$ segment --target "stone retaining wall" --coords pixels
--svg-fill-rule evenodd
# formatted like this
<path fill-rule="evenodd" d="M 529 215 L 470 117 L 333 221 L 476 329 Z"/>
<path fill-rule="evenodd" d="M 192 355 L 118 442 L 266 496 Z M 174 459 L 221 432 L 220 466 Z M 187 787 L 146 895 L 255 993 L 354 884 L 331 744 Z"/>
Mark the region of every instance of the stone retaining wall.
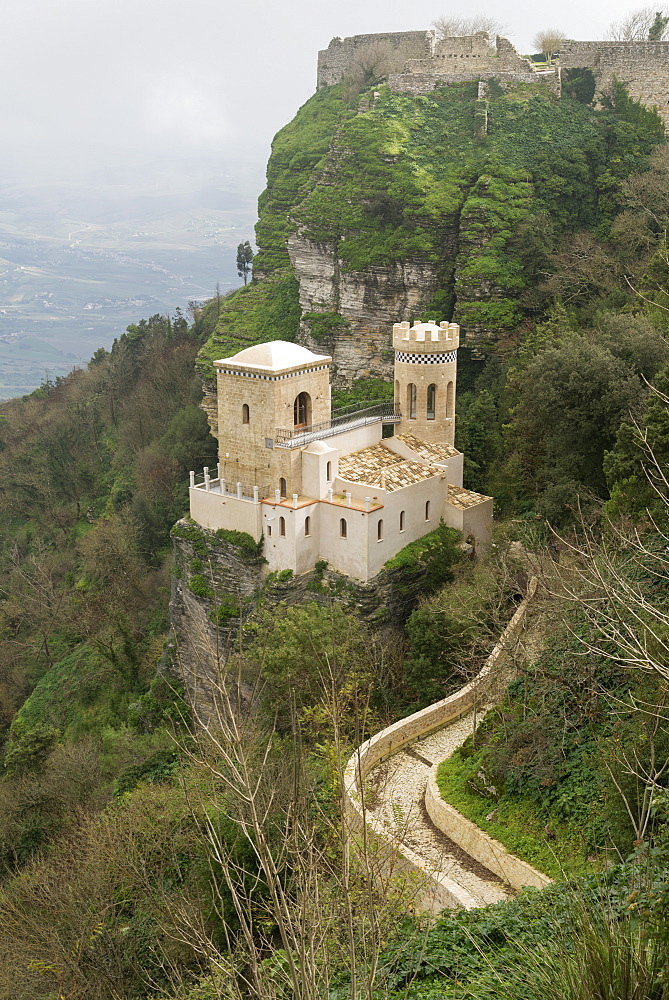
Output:
<path fill-rule="evenodd" d="M 519 890 L 526 885 L 544 889 L 552 880 L 520 859 L 509 853 L 501 843 L 491 837 L 441 798 L 436 778 L 437 767 L 433 767 L 428 778 L 425 797 L 425 804 L 427 812 L 434 825 L 468 854 L 515 889 Z"/>
<path fill-rule="evenodd" d="M 446 877 L 427 868 L 423 860 L 407 848 L 390 843 L 387 828 L 366 810 L 361 792 L 366 777 L 376 764 L 391 756 L 406 745 L 439 729 L 484 702 L 497 672 L 495 668 L 509 644 L 522 629 L 528 606 L 536 592 L 538 581 L 532 577 L 527 595 L 516 611 L 477 677 L 458 691 L 436 703 L 397 722 L 371 737 L 354 752 L 347 765 L 344 775 L 344 806 L 351 829 L 358 830 L 364 826 L 382 840 L 395 855 L 400 854 L 406 861 L 400 866 L 421 874 L 422 882 L 417 898 L 419 905 L 432 913 L 445 906 L 461 906 L 469 908 L 477 905 L 469 893 Z M 478 831 L 482 843 L 474 849 L 484 852 L 484 840 L 492 839 L 472 824 L 474 831 L 467 829 L 466 841 L 473 846 Z M 462 844 L 467 853 L 480 860 L 473 850 Z M 488 865 L 490 869 L 516 887 L 507 877 Z M 458 814 L 464 825 L 470 822 Z M 521 860 L 513 858 L 520 865 L 525 865 Z M 449 833 L 454 842 L 460 842 Z M 521 884 L 537 884 L 525 881 Z M 538 878 L 546 878 L 537 873 Z"/>

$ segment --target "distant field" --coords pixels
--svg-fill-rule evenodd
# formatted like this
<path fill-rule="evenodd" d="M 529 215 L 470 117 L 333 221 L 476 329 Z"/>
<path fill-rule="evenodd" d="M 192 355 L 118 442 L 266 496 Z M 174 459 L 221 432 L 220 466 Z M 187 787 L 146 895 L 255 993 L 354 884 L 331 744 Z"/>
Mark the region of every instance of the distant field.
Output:
<path fill-rule="evenodd" d="M 157 313 L 174 312 L 175 307 L 212 297 L 218 282 L 223 293 L 239 284 L 235 264 L 236 245 L 252 237 L 260 178 L 251 176 L 233 192 L 211 186 L 194 194 L 163 197 L 129 195 L 127 202 L 116 192 L 114 203 L 96 198 L 96 191 L 56 192 L 54 197 L 31 198 L 29 189 L 0 188 L 0 280 L 0 400 L 30 392 L 46 379 L 65 374 L 77 365 L 84 365 L 99 346 L 109 347 L 130 323 Z M 74 214 L 77 207 L 86 217 Z"/>

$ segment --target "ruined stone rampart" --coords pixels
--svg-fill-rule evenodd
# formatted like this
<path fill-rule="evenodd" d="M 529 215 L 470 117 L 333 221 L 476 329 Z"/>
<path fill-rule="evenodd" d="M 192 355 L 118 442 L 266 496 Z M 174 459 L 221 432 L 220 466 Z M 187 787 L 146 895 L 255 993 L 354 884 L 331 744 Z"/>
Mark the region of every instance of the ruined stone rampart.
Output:
<path fill-rule="evenodd" d="M 626 85 L 631 97 L 647 107 L 655 107 L 669 129 L 669 41 L 654 42 L 594 41 L 587 42 L 569 41 L 563 44 L 560 54 L 560 65 L 562 69 L 572 69 L 587 68 L 592 70 L 598 93 L 606 92 L 615 79 Z"/>
<path fill-rule="evenodd" d="M 486 32 L 437 40 L 435 31 L 422 31 L 363 35 L 333 39 L 328 48 L 318 53 L 318 89 L 341 82 L 354 70 L 356 58 L 368 47 L 377 45 L 384 50 L 384 60 L 389 71 L 387 79 L 392 90 L 417 94 L 428 93 L 436 87 L 474 80 L 496 79 L 503 86 L 519 83 L 539 84 L 559 96 L 561 70 L 587 68 L 593 72 L 598 94 L 605 93 L 615 79 L 625 84 L 631 96 L 646 107 L 656 107 L 669 130 L 669 41 L 651 42 L 625 41 L 566 41 L 561 48 L 559 66 L 537 70 L 532 62 L 520 55 L 508 39 L 498 36 L 493 47 Z"/>
<path fill-rule="evenodd" d="M 388 83 L 392 90 L 419 94 L 428 93 L 436 87 L 454 83 L 494 78 L 504 85 L 514 82 L 536 83 L 546 85 L 555 93 L 559 93 L 559 73 L 554 69 L 537 71 L 530 60 L 520 56 L 509 40 L 498 35 L 495 45 L 491 45 L 489 35 L 483 32 L 468 36 L 457 36 L 437 41 L 435 31 L 355 36 L 333 39 L 328 49 L 319 52 L 318 67 L 318 89 L 340 82 L 355 70 L 356 57 L 371 46 L 377 46 L 384 52 L 384 61 L 389 70 Z"/>
<path fill-rule="evenodd" d="M 349 74 L 355 62 L 357 55 L 370 46 L 382 46 L 386 51 L 393 70 L 401 70 L 407 60 L 428 57 L 433 50 L 435 33 L 430 31 L 420 31 L 372 34 L 333 38 L 327 49 L 318 52 L 318 65 L 317 90 L 339 83 Z"/>

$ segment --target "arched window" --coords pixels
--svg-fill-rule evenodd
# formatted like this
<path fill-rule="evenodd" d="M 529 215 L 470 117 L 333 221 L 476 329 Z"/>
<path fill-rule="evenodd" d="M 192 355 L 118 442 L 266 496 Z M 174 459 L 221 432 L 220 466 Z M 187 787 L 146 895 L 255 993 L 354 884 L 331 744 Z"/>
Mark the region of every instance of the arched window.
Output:
<path fill-rule="evenodd" d="M 447 417 L 452 418 L 454 414 L 454 384 L 452 381 L 448 383 L 447 390 L 447 399 L 446 403 Z"/>
<path fill-rule="evenodd" d="M 305 427 L 309 424 L 311 416 L 311 400 L 309 394 L 305 392 L 301 392 L 296 398 L 294 402 L 294 425 L 296 428 Z"/>
<path fill-rule="evenodd" d="M 405 529 L 405 511 L 401 511 L 400 513 L 399 524 L 399 528 L 400 532 L 404 531 Z"/>
<path fill-rule="evenodd" d="M 425 520 L 428 521 L 430 520 L 430 501 L 426 501 L 425 506 Z"/>
<path fill-rule="evenodd" d="M 279 519 L 279 536 L 285 537 L 286 532 L 285 529 L 285 519 L 282 515 Z"/>
<path fill-rule="evenodd" d="M 428 386 L 427 393 L 427 420 L 434 420 L 436 411 L 436 384 L 433 383 Z"/>
<path fill-rule="evenodd" d="M 326 467 L 326 478 L 328 482 L 332 482 L 332 465 L 331 461 L 328 461 Z"/>
<path fill-rule="evenodd" d="M 250 418 L 250 414 L 249 405 L 245 403 L 242 407 L 242 424 L 249 424 Z"/>
<path fill-rule="evenodd" d="M 347 538 L 347 523 L 345 518 L 340 518 L 340 537 Z"/>
<path fill-rule="evenodd" d="M 311 536 L 311 517 L 307 516 L 305 520 L 305 525 L 304 530 L 305 536 Z"/>
<path fill-rule="evenodd" d="M 286 479 L 282 477 L 280 480 L 279 488 L 281 497 L 284 498 L 287 496 L 287 484 Z"/>
<path fill-rule="evenodd" d="M 416 419 L 416 404 L 417 394 L 416 385 L 413 383 L 409 383 L 407 387 L 407 410 L 409 419 Z"/>
<path fill-rule="evenodd" d="M 377 540 L 379 541 L 383 540 L 383 521 L 384 520 L 380 519 L 377 524 Z"/>

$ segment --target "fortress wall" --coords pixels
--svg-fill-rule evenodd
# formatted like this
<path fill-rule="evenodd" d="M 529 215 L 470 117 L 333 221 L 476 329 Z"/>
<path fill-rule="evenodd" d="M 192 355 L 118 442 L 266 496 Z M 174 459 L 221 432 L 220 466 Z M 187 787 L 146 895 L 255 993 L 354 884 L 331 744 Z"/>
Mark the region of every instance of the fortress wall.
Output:
<path fill-rule="evenodd" d="M 319 51 L 318 58 L 317 85 L 318 90 L 341 82 L 345 77 L 357 53 L 368 46 L 377 44 L 387 46 L 392 54 L 393 70 L 400 71 L 409 59 L 419 59 L 429 56 L 433 50 L 435 35 L 434 30 L 426 31 L 400 32 L 360 35 L 343 38 L 339 37 L 333 38 L 327 49 Z"/>
<path fill-rule="evenodd" d="M 485 71 L 481 69 L 465 67 L 459 72 L 445 73 L 401 73 L 391 74 L 388 78 L 388 85 L 392 91 L 421 95 L 428 94 L 437 87 L 460 83 L 494 78 L 504 89 L 516 83 L 525 83 L 546 87 L 551 93 L 560 95 L 560 84 L 558 75 L 554 73 L 545 75 L 531 72 L 504 71 L 495 65 L 494 71 Z"/>
<path fill-rule="evenodd" d="M 580 42 L 570 41 L 563 44 L 560 55 L 560 64 L 562 69 L 590 68 L 594 73 L 598 92 L 606 91 L 615 78 L 626 85 L 631 96 L 647 107 L 655 106 L 669 130 L 669 42 L 624 42 L 610 41 Z"/>

